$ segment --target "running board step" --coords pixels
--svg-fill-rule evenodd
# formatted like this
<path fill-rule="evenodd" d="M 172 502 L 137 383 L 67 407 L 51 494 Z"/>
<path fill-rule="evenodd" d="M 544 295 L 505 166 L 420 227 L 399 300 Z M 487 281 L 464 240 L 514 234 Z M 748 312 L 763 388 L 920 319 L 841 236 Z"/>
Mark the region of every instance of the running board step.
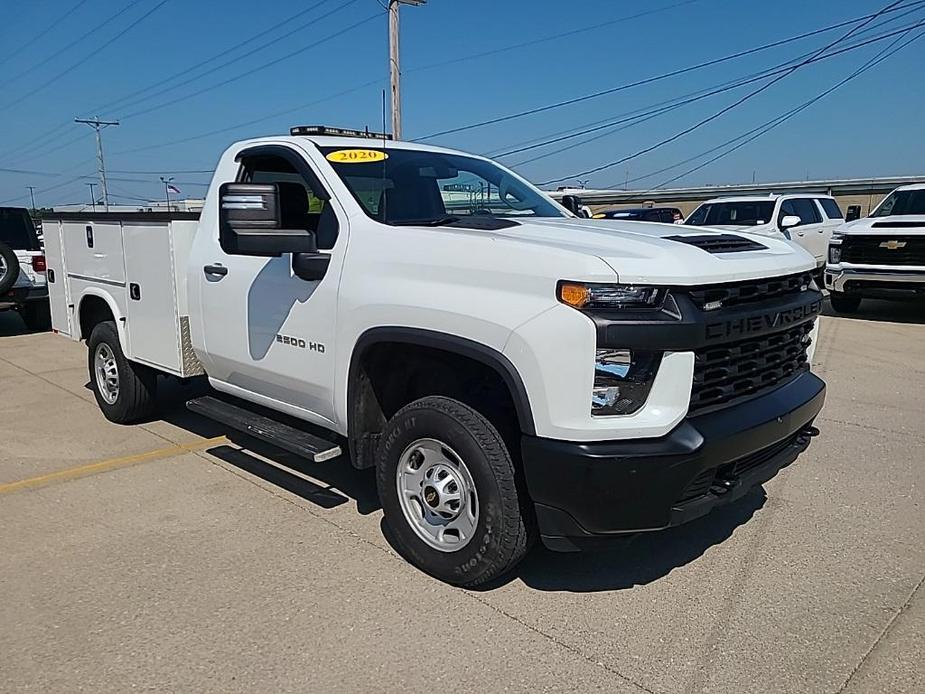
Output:
<path fill-rule="evenodd" d="M 322 438 L 296 428 L 211 396 L 205 396 L 188 401 L 186 405 L 189 410 L 226 425 L 282 449 L 317 463 L 323 462 L 340 456 L 342 452 L 340 446 Z"/>

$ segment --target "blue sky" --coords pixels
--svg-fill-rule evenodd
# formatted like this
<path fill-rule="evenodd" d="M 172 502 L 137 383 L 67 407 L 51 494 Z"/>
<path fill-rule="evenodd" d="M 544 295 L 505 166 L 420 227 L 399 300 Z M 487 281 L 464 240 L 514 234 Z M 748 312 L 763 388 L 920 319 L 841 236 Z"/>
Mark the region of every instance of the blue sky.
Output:
<path fill-rule="evenodd" d="M 185 196 L 202 195 L 210 168 L 228 143 L 251 136 L 286 132 L 290 125 L 316 123 L 380 129 L 382 89 L 387 85 L 387 19 L 379 0 L 266 0 L 260 4 L 238 0 L 37 0 L 5 7 L 0 44 L 0 170 L 0 195 L 1 204 L 28 204 L 27 185 L 34 185 L 39 206 L 86 200 L 96 167 L 92 130 L 71 123 L 77 115 L 119 119 L 123 125 L 105 130 L 104 140 L 114 202 L 160 196 L 159 173 L 173 175 Z M 404 135 L 409 139 L 578 96 L 691 65 L 880 10 L 887 0 L 743 2 L 739 0 L 577 0 L 571 4 L 546 0 L 430 0 L 426 6 L 402 8 Z M 920 119 L 925 107 L 925 42 L 922 38 L 766 135 L 672 185 L 821 178 L 925 173 L 925 144 Z M 851 28 L 847 27 L 709 68 L 524 118 L 434 138 L 435 143 L 488 154 L 641 109 L 762 70 L 822 47 Z M 722 117 L 669 144 L 586 178 L 589 186 L 619 185 L 692 157 L 791 109 L 837 82 L 887 45 L 885 41 L 804 67 Z M 580 146 L 571 141 L 503 159 L 508 165 L 571 144 L 564 152 L 516 167 L 536 183 L 566 176 L 627 156 L 685 129 L 759 86 L 761 82 L 684 107 Z M 925 19 L 925 2 L 917 10 L 906 0 L 911 12 L 876 30 L 882 32 Z M 635 181 L 630 187 L 649 188 L 699 163 Z M 250 43 L 243 42 L 302 11 L 303 15 Z M 226 51 L 225 55 L 177 78 L 171 77 Z"/>

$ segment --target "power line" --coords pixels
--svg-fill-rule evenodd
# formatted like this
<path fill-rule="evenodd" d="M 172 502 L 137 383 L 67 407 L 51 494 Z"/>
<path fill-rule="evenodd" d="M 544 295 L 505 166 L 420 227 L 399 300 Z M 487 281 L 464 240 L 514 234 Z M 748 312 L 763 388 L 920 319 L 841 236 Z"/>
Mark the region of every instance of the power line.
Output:
<path fill-rule="evenodd" d="M 791 65 L 812 55 L 812 51 L 777 65 L 746 76 L 711 87 L 699 90 L 640 109 L 634 110 L 617 116 L 615 120 L 608 119 L 596 122 L 590 127 L 575 131 L 565 131 L 562 135 L 494 154 L 498 158 L 543 147 L 594 132 L 608 131 L 560 148 L 516 163 L 512 166 L 522 166 L 597 140 L 708 97 L 736 89 L 746 85 L 787 71 Z M 853 44 L 810 60 L 809 63 L 823 61 L 899 34 L 903 34 L 923 24 L 919 21 Z"/>
<path fill-rule="evenodd" d="M 6 63 L 14 56 L 18 55 L 24 49 L 34 44 L 46 34 L 51 31 L 84 5 L 89 1 L 87 0 L 80 0 L 63 14 L 39 32 L 13 50 L 8 56 L 0 60 L 0 65 Z"/>
<path fill-rule="evenodd" d="M 682 173 L 664 181 L 645 192 L 649 192 L 665 186 L 701 169 L 741 148 L 794 117 L 817 102 L 883 61 L 899 52 L 909 45 L 923 36 L 925 32 L 920 32 L 894 49 L 893 48 L 903 37 L 898 38 L 859 68 L 836 84 L 797 107 L 748 131 L 717 146 L 670 166 L 630 180 L 629 182 L 635 182 L 664 172 L 693 161 L 744 138 L 744 141 L 722 153 Z M 905 31 L 906 36 L 912 29 Z"/>
<path fill-rule="evenodd" d="M 685 0 L 673 4 L 644 11 L 564 32 L 548 35 L 532 40 L 436 62 L 403 70 L 403 73 L 419 72 L 447 66 L 480 58 L 492 56 L 523 48 L 530 47 L 551 41 L 599 29 L 667 11 L 699 2 L 704 0 Z"/>
<path fill-rule="evenodd" d="M 538 185 L 547 185 L 569 179 L 588 175 L 615 166 L 652 151 L 672 142 L 715 120 L 778 83 L 820 55 L 825 53 L 836 45 L 846 40 L 877 17 L 887 10 L 899 4 L 903 0 L 895 0 L 874 15 L 833 41 L 816 51 L 812 56 L 789 68 L 784 72 L 739 99 L 707 117 L 658 142 L 619 159 L 564 177 L 560 177 L 543 182 Z"/>
<path fill-rule="evenodd" d="M 115 152 L 114 155 L 128 154 L 157 149 L 183 144 L 257 124 L 299 111 L 324 102 L 359 91 L 375 84 L 379 84 L 381 80 L 376 79 L 365 83 L 311 102 L 241 123 L 178 139 Z"/>
<path fill-rule="evenodd" d="M 313 5 L 294 14 L 266 29 L 210 57 L 154 83 L 130 93 L 114 101 L 91 110 L 96 111 L 111 110 L 117 106 L 121 108 L 123 103 L 141 94 L 148 94 L 154 89 L 170 82 L 179 77 L 196 70 L 240 49 L 245 46 L 265 36 L 311 12 L 330 0 L 321 0 Z"/>
<path fill-rule="evenodd" d="M 149 94 L 151 90 L 208 64 L 270 33 L 317 8 L 330 0 L 321 1 L 295 14 L 265 30 L 229 48 L 175 74 L 139 90 L 135 91 L 116 100 L 89 110 L 93 112 L 101 112 L 106 111 L 140 94 Z M 40 142 L 39 147 L 44 146 L 54 140 L 60 140 L 61 131 L 69 128 L 73 130 L 71 121 L 39 136 L 8 151 L 2 158 L 21 153 L 35 143 Z M 300 25 L 296 30 L 303 30 L 307 25 Z M 263 46 L 270 46 L 272 42 Z M 229 63 L 224 63 L 220 68 Z"/>
<path fill-rule="evenodd" d="M 223 70 L 269 47 L 275 46 L 281 41 L 305 30 L 307 28 L 345 9 L 360 0 L 349 0 L 344 3 L 310 21 L 297 26 L 280 36 L 256 47 L 239 56 L 219 64 L 199 74 L 178 83 L 169 85 L 156 91 L 147 90 L 139 98 L 129 99 L 122 99 L 118 109 L 126 109 L 156 98 L 162 95 L 176 90 L 212 74 Z M 331 0 L 321 0 L 308 8 L 312 11 Z M 190 71 L 186 70 L 172 76 L 168 81 L 181 77 Z M 128 114 L 125 119 L 135 114 Z"/>
<path fill-rule="evenodd" d="M 32 98 L 39 92 L 79 67 L 128 33 L 135 27 L 146 19 L 170 0 L 161 0 L 160 2 L 117 34 L 97 48 L 64 70 L 40 85 L 30 90 L 28 97 Z M 0 106 L 0 111 L 4 111 L 15 105 L 26 102 L 26 97 L 10 102 L 4 106 Z"/>
<path fill-rule="evenodd" d="M 256 67 L 212 85 L 142 110 L 126 114 L 122 119 L 128 119 L 147 114 L 201 95 L 225 86 L 308 51 L 351 31 L 366 23 L 381 17 L 381 13 L 377 13 L 367 17 L 321 39 L 299 49 Z"/>
<path fill-rule="evenodd" d="M 3 82 L 0 86 L 5 86 L 26 76 L 50 62 L 55 58 L 82 43 L 90 36 L 102 29 L 139 3 L 143 0 L 134 0 L 105 20 L 91 29 L 85 32 L 81 32 L 78 38 L 56 51 L 41 61 Z"/>
<path fill-rule="evenodd" d="M 790 43 L 824 33 L 865 20 L 869 20 L 885 14 L 925 3 L 925 0 L 917 0 L 908 5 L 883 12 L 874 13 L 836 23 L 819 29 L 778 40 L 756 47 L 657 75 L 577 97 L 490 119 L 429 134 L 412 140 L 415 142 L 495 124 L 560 108 L 677 76 Z"/>

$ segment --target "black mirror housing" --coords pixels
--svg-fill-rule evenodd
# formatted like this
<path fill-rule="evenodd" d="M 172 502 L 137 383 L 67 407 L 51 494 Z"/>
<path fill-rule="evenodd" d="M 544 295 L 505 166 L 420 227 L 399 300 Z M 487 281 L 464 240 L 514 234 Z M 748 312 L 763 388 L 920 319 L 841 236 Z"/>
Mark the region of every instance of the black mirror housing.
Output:
<path fill-rule="evenodd" d="M 849 205 L 846 211 L 845 221 L 848 222 L 854 221 L 861 218 L 861 205 Z"/>
<path fill-rule="evenodd" d="M 292 261 L 293 274 L 306 281 L 317 281 L 322 279 L 325 275 L 329 266 L 331 257 L 329 254 L 318 252 L 301 252 L 293 254 Z"/>
<path fill-rule="evenodd" d="M 581 201 L 579 197 L 574 195 L 563 195 L 561 201 L 561 203 L 564 207 L 577 216 L 582 217 L 581 206 Z"/>
<path fill-rule="evenodd" d="M 284 253 L 313 253 L 317 250 L 315 234 L 307 229 L 281 229 L 279 193 L 277 184 L 235 183 L 224 183 L 219 190 L 219 211 L 220 243 L 226 253 L 238 255 L 269 256 L 278 256 Z"/>

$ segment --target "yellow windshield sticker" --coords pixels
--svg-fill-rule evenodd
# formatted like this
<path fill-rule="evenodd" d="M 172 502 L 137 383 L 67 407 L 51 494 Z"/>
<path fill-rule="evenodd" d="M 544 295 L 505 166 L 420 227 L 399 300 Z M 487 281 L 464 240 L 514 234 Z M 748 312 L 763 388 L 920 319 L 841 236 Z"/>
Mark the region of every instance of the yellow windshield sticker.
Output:
<path fill-rule="evenodd" d="M 388 154 L 380 150 L 356 149 L 346 149 L 329 152 L 326 156 L 326 159 L 335 163 L 362 163 L 382 161 L 388 158 Z"/>

